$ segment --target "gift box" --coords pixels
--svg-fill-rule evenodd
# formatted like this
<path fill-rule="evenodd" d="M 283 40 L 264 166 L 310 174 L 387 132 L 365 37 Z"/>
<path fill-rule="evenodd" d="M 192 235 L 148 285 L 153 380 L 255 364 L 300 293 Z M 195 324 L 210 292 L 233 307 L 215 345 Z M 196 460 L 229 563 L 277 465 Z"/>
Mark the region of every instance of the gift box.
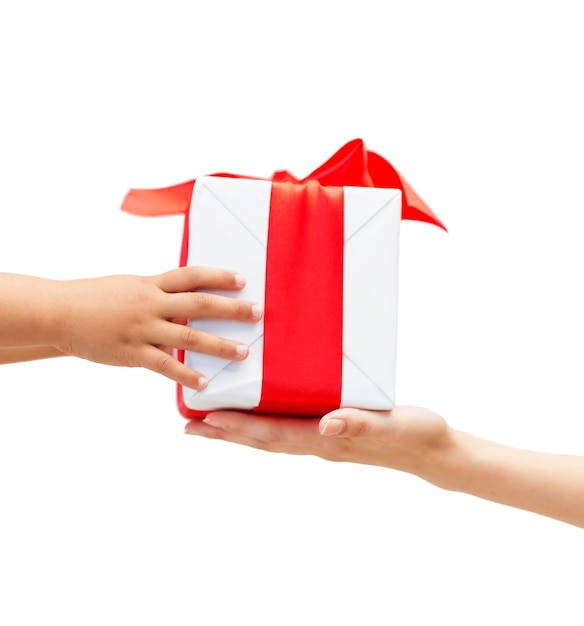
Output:
<path fill-rule="evenodd" d="M 130 190 L 121 208 L 140 215 L 186 214 L 180 264 L 231 268 L 245 275 L 248 282 L 241 292 L 222 292 L 229 296 L 264 304 L 264 319 L 253 324 L 213 319 L 193 320 L 189 324 L 206 332 L 246 343 L 250 348 L 248 359 L 236 362 L 198 353 L 178 353 L 180 359 L 209 378 L 208 386 L 201 392 L 177 386 L 178 407 L 184 417 L 201 417 L 211 410 L 228 408 L 270 414 L 320 415 L 339 407 L 355 407 L 376 410 L 391 409 L 395 403 L 399 229 L 401 219 L 415 219 L 444 226 L 388 161 L 366 150 L 361 139 L 346 144 L 331 159 L 301 181 L 285 171 L 276 172 L 270 180 L 226 174 L 204 176 L 177 186 L 154 190 Z"/>

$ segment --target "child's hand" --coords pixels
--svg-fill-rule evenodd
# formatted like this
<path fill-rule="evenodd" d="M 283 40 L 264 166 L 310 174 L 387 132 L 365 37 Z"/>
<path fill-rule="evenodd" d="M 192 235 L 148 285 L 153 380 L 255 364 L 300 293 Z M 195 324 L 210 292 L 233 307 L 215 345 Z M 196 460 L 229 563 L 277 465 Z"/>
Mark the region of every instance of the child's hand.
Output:
<path fill-rule="evenodd" d="M 193 329 L 185 325 L 187 319 L 218 318 L 254 322 L 262 318 L 262 309 L 259 305 L 236 299 L 195 291 L 201 289 L 241 290 L 245 283 L 245 278 L 228 270 L 199 267 L 183 267 L 157 276 L 147 277 L 125 275 L 57 282 L 60 311 L 56 347 L 64 353 L 104 364 L 148 368 L 192 389 L 203 389 L 207 383 L 203 373 L 192 370 L 171 356 L 169 348 L 199 352 L 234 360 L 244 360 L 248 354 L 248 346 Z"/>

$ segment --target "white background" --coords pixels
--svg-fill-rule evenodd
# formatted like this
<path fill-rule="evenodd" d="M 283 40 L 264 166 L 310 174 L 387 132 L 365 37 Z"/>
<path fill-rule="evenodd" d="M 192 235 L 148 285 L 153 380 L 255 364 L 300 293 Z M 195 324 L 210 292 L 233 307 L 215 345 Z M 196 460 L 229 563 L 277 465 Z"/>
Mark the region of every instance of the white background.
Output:
<path fill-rule="evenodd" d="M 129 187 L 160 187 L 219 170 L 265 177 L 280 168 L 302 177 L 356 136 L 392 162 L 448 226 L 449 234 L 425 224 L 403 222 L 401 237 L 397 403 L 426 406 L 442 413 L 453 426 L 503 443 L 540 450 L 584 454 L 582 281 L 584 273 L 582 174 L 584 170 L 583 73 L 584 45 L 578 1 L 318 2 L 126 2 L 3 2 L 0 9 L 0 270 L 59 278 L 161 272 L 178 265 L 182 218 L 137 218 L 118 210 Z M 414 477 L 378 468 L 328 463 L 315 458 L 275 455 L 182 435 L 183 421 L 175 409 L 173 383 L 148 371 L 119 369 L 68 359 L 2 367 L 0 371 L 0 623 L 8 625 L 309 624 L 582 624 L 583 531 L 536 515 L 438 489 Z"/>

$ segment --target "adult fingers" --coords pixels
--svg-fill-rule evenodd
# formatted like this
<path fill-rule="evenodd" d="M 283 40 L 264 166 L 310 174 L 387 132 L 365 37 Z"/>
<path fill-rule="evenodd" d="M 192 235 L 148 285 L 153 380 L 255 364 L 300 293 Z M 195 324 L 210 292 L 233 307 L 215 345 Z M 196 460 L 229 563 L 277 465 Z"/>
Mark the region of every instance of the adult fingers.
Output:
<path fill-rule="evenodd" d="M 331 461 L 342 461 L 353 460 L 350 455 L 352 447 L 345 438 L 324 437 L 319 434 L 318 428 L 319 418 L 293 417 L 275 417 L 230 411 L 216 411 L 208 414 L 204 420 L 194 420 L 185 426 L 185 433 L 242 445 L 265 451 L 297 455 L 310 455 Z"/>
<path fill-rule="evenodd" d="M 258 439 L 235 432 L 230 432 L 222 428 L 212 426 L 199 419 L 195 419 L 188 422 L 185 428 L 185 434 L 201 436 L 210 439 L 218 440 L 245 446 L 260 450 L 272 452 L 289 453 L 288 447 Z"/>
<path fill-rule="evenodd" d="M 312 446 L 316 438 L 321 438 L 318 434 L 318 424 L 319 418 L 291 417 L 284 417 L 264 415 L 257 415 L 232 411 L 217 411 L 209 413 L 205 418 L 204 422 L 231 435 L 249 438 L 269 445 L 271 449 L 279 446 L 287 448 Z"/>

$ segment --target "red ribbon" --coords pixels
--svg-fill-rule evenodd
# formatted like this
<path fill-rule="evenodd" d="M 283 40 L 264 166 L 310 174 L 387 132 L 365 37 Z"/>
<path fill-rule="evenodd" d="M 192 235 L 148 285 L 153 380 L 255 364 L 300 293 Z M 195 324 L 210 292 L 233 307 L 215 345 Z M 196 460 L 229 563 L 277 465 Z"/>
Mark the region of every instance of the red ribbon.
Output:
<path fill-rule="evenodd" d="M 325 186 L 357 186 L 391 188 L 399 189 L 403 192 L 402 219 L 428 222 L 447 230 L 443 224 L 403 177 L 389 162 L 377 154 L 366 149 L 361 139 L 356 139 L 347 143 L 322 165 L 301 181 L 285 170 L 273 173 L 271 181 L 303 183 L 315 179 Z M 133 189 L 128 192 L 122 204 L 122 210 L 136 215 L 149 216 L 180 214 L 188 214 L 194 183 L 194 179 L 181 184 L 159 189 Z M 216 176 L 243 178 L 254 178 L 254 177 L 223 173 L 217 173 Z"/>
<path fill-rule="evenodd" d="M 261 399 L 257 411 L 266 413 L 281 412 L 309 415 L 321 415 L 340 406 L 342 377 L 344 209 L 342 187 L 323 187 L 314 180 L 302 185 L 291 183 L 273 183 L 270 208 L 266 268 L 264 329 L 263 372 Z"/>

